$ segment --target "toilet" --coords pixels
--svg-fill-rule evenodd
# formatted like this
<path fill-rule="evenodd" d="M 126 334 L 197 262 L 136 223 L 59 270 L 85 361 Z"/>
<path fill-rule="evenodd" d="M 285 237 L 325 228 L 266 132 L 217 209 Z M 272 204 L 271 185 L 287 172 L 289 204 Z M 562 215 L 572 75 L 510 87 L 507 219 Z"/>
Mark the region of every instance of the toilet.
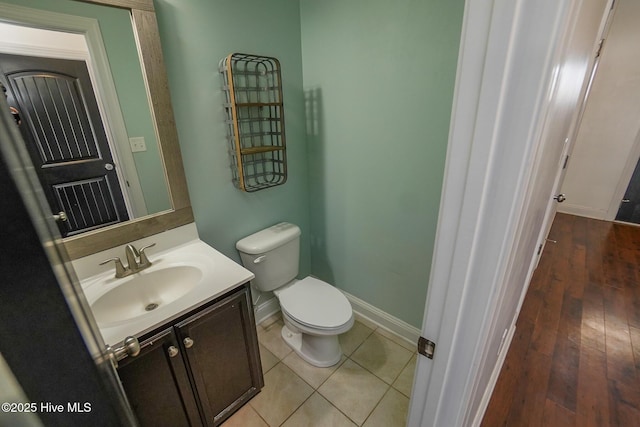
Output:
<path fill-rule="evenodd" d="M 302 358 L 314 366 L 325 367 L 337 364 L 341 360 L 342 352 L 338 339 L 338 335 L 346 332 L 353 326 L 354 320 L 352 308 L 345 295 L 335 287 L 319 279 L 308 276 L 301 280 L 296 279 L 299 269 L 300 228 L 293 224 L 282 222 L 241 239 L 236 245 L 244 266 L 255 274 L 252 284 L 262 292 L 273 291 L 279 301 L 284 322 L 282 336 L 286 343 Z"/>

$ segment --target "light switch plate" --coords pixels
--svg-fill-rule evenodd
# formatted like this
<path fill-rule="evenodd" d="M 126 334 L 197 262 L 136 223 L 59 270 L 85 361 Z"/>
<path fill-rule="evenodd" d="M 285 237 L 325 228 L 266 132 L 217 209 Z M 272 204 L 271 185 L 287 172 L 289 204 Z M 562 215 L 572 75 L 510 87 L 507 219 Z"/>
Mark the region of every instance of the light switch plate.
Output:
<path fill-rule="evenodd" d="M 132 152 L 141 152 L 146 151 L 146 145 L 144 137 L 130 137 L 129 140 Z"/>

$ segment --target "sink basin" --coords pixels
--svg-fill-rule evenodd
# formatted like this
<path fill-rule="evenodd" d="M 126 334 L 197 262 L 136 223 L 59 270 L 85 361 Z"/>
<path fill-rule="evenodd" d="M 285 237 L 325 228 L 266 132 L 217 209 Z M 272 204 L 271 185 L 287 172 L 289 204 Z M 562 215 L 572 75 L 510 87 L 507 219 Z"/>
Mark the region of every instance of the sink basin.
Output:
<path fill-rule="evenodd" d="M 95 318 L 99 325 L 106 325 L 131 320 L 148 314 L 183 297 L 196 287 L 201 281 L 203 273 L 198 267 L 190 265 L 177 265 L 148 271 L 144 271 L 122 279 L 118 279 L 119 283 L 94 301 L 91 306 Z"/>
<path fill-rule="evenodd" d="M 115 278 L 114 264 L 98 266 L 102 260 L 120 255 L 124 252 L 124 248 L 116 248 L 78 261 L 81 270 L 86 273 L 81 285 L 88 303 L 105 342 L 116 347 L 128 336 L 141 336 L 192 310 L 196 307 L 206 303 L 247 282 L 254 277 L 252 273 L 198 239 L 177 243 L 184 235 L 188 237 L 191 232 L 182 226 L 171 236 L 165 238 L 164 234 L 172 234 L 173 229 L 152 237 L 158 248 L 167 247 L 163 250 L 154 250 L 148 255 L 152 265 L 146 269 L 125 278 Z M 148 240 L 143 242 L 135 242 L 139 247 L 153 243 Z"/>

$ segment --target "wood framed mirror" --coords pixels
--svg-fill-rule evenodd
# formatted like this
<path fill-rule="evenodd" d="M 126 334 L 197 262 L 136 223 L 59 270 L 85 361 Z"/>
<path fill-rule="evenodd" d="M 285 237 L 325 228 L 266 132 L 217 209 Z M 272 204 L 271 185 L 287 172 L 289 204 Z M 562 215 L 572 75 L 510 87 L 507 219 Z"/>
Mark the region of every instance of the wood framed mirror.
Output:
<path fill-rule="evenodd" d="M 152 214 L 133 218 L 126 221 L 74 235 L 63 239 L 70 257 L 76 259 L 192 222 L 193 218 L 184 172 L 167 79 L 161 48 L 156 17 L 152 0 L 69 0 L 70 3 L 84 3 L 112 7 L 127 11 L 131 19 L 134 40 L 137 50 L 148 101 L 151 119 L 154 128 L 160 162 L 164 168 L 168 197 L 171 207 Z M 49 29 L 66 31 L 63 26 L 56 27 L 55 23 Z"/>

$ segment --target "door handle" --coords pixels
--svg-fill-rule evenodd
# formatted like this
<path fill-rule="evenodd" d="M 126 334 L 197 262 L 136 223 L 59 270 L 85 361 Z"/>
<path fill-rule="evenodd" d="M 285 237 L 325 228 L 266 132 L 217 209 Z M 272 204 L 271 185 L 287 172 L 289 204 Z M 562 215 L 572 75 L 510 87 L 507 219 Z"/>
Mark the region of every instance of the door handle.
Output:
<path fill-rule="evenodd" d="M 111 346 L 107 345 L 106 351 L 114 367 L 117 368 L 119 361 L 127 357 L 134 357 L 140 354 L 141 347 L 139 342 L 137 338 L 133 336 L 129 336 L 124 339 L 124 346 L 113 349 Z"/>
<path fill-rule="evenodd" d="M 561 203 L 565 201 L 566 199 L 566 195 L 561 193 L 554 197 L 554 201 L 555 200 L 559 203 Z"/>
<path fill-rule="evenodd" d="M 67 215 L 64 211 L 60 211 L 58 214 L 54 214 L 53 217 L 55 221 L 62 222 L 66 222 L 68 219 Z"/>

